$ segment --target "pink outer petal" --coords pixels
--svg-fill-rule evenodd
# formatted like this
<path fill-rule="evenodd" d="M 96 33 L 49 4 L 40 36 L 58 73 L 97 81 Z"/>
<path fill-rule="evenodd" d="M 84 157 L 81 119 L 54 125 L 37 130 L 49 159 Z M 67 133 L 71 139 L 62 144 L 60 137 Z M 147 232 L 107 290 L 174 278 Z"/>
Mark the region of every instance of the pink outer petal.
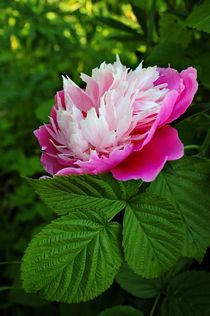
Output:
<path fill-rule="evenodd" d="M 48 132 L 45 126 L 43 125 L 38 129 L 34 131 L 34 134 L 38 140 L 42 150 L 45 151 L 42 155 L 41 158 L 41 162 L 44 167 L 46 171 L 52 175 L 56 173 L 59 169 L 63 168 L 64 167 L 60 164 L 59 163 L 56 157 L 55 157 L 58 153 L 56 149 L 50 141 L 51 137 Z M 52 125 L 48 124 L 47 126 L 49 127 Z"/>
<path fill-rule="evenodd" d="M 179 74 L 176 70 L 169 67 L 170 68 L 159 68 L 160 77 L 156 80 L 155 85 L 166 83 L 168 84 L 168 88 L 172 91 L 169 92 L 164 100 L 159 113 L 146 138 L 142 142 L 136 143 L 134 149 L 138 150 L 142 149 L 145 145 L 149 143 L 157 129 L 158 128 L 175 120 L 181 115 L 185 112 L 190 105 L 196 92 L 198 87 L 197 79 L 197 72 L 195 68 L 190 67 L 183 71 Z"/>
<path fill-rule="evenodd" d="M 109 157 L 100 157 L 95 153 L 93 153 L 90 157 L 89 161 L 77 161 L 76 163 L 80 168 L 74 167 L 76 168 L 64 168 L 56 173 L 56 175 L 60 175 L 81 174 L 96 174 L 105 172 L 109 171 L 120 163 L 130 155 L 133 149 L 133 145 L 129 145 L 122 149 L 123 150 L 116 149 L 111 153 L 110 153 Z"/>
<path fill-rule="evenodd" d="M 164 100 L 159 113 L 158 113 L 157 117 L 150 130 L 147 136 L 144 140 L 139 142 L 134 145 L 134 150 L 138 151 L 142 149 L 143 147 L 149 143 L 156 131 L 159 126 L 163 126 L 167 120 L 168 120 L 171 115 L 178 97 L 178 92 L 174 90 L 171 90 L 167 95 Z"/>
<path fill-rule="evenodd" d="M 59 164 L 57 158 L 54 157 L 47 154 L 48 153 L 43 153 L 41 156 L 41 162 L 44 167 L 44 168 L 49 174 L 53 175 L 57 173 L 62 167 L 63 169 L 63 166 Z"/>
<path fill-rule="evenodd" d="M 183 86 L 181 82 L 180 81 L 180 75 L 177 70 L 169 67 L 167 68 L 158 68 L 158 70 L 160 77 L 156 80 L 155 85 L 159 85 L 162 84 L 167 83 L 167 88 L 171 90 L 175 90 L 179 92 L 183 89 Z"/>
<path fill-rule="evenodd" d="M 178 92 L 179 96 L 175 104 L 172 112 L 169 118 L 165 122 L 165 124 L 171 122 L 175 120 L 185 112 L 192 102 L 193 99 L 198 87 L 197 78 L 197 73 L 196 68 L 190 67 L 182 71 L 180 74 L 175 70 L 169 67 L 170 68 L 159 68 L 159 72 L 160 76 L 155 83 L 156 85 L 166 83 L 168 84 L 168 88 L 173 91 L 174 90 Z"/>
<path fill-rule="evenodd" d="M 125 160 L 119 165 L 111 171 L 115 179 L 124 181 L 132 179 L 141 179 L 147 182 L 153 181 L 162 169 L 164 166 L 167 160 L 175 160 L 181 158 L 184 154 L 184 149 L 183 145 L 179 139 L 177 131 L 173 128 L 169 126 L 164 126 L 157 131 L 151 141 L 140 151 L 134 152 Z"/>
<path fill-rule="evenodd" d="M 171 115 L 167 121 L 167 123 L 169 123 L 175 120 L 183 114 L 191 104 L 195 94 L 198 88 L 197 77 L 197 72 L 195 68 L 190 67 L 185 70 L 183 70 L 180 74 L 181 78 L 183 81 L 184 86 L 184 90 L 180 93 L 179 97 L 174 107 L 174 109 Z"/>
<path fill-rule="evenodd" d="M 48 125 L 43 125 L 38 128 L 38 129 L 34 131 L 34 135 L 35 135 L 39 143 L 42 150 L 46 151 L 51 154 L 57 154 L 57 150 L 56 149 L 50 141 L 51 137 L 49 133 L 48 132 L 46 127 L 51 128 L 51 124 L 46 124 Z"/>

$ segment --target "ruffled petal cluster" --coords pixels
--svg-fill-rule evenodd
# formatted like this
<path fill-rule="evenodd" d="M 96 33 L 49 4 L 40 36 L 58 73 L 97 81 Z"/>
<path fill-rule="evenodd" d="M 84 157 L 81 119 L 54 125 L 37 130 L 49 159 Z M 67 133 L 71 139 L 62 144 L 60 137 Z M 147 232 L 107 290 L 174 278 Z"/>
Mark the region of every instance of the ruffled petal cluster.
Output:
<path fill-rule="evenodd" d="M 183 145 L 179 139 L 177 131 L 168 124 L 177 119 L 190 105 L 197 90 L 196 70 L 190 67 L 180 73 L 171 68 L 143 67 L 142 63 L 133 71 L 124 66 L 117 56 L 116 62 L 110 64 L 102 63 L 99 68 L 93 69 L 91 77 L 82 73 L 81 78 L 86 84 L 86 88 L 82 89 L 78 86 L 68 77 L 63 77 L 63 90 L 56 93 L 55 104 L 51 112 L 49 123 L 40 127 L 34 133 L 40 144 L 42 151 L 41 161 L 46 171 L 51 175 L 92 174 L 111 172 L 117 180 L 141 179 L 147 181 L 153 181 L 167 161 L 181 158 L 184 154 Z"/>

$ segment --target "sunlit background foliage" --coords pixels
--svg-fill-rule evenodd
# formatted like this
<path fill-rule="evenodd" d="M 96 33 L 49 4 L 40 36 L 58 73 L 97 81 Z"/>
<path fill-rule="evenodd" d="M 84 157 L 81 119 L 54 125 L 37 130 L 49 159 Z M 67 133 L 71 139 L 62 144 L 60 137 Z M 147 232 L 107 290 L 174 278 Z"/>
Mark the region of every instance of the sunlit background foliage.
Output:
<path fill-rule="evenodd" d="M 143 60 L 145 65 L 171 66 L 180 70 L 191 65 L 198 69 L 200 87 L 196 99 L 195 115 L 177 124 L 181 138 L 188 152 L 209 157 L 210 129 L 210 116 L 208 112 L 210 91 L 210 25 L 195 25 L 196 12 L 192 14 L 195 5 L 203 2 L 192 0 L 134 0 L 130 1 L 98 0 L 18 0 L 9 1 L 0 0 L 0 136 L 0 175 L 1 179 L 0 194 L 1 198 L 0 215 L 0 262 L 16 261 L 6 265 L 1 264 L 0 305 L 1 315 L 46 315 L 95 315 L 103 308 L 120 303 L 129 301 L 129 297 L 115 285 L 101 297 L 90 303 L 76 305 L 54 304 L 43 301 L 35 295 L 26 295 L 22 289 L 19 277 L 19 261 L 29 240 L 42 226 L 45 222 L 49 222 L 54 216 L 38 199 L 24 180 L 24 176 L 38 177 L 44 173 L 39 161 L 40 150 L 32 131 L 48 119 L 48 114 L 54 101 L 53 97 L 56 91 L 62 89 L 62 75 L 67 75 L 81 86 L 79 72 L 86 72 L 90 74 L 91 70 L 105 60 L 112 63 L 115 59 L 115 55 L 119 54 L 122 61 L 132 68 Z M 196 115 L 199 104 L 202 111 Z M 208 265 L 204 262 L 202 266 L 208 270 Z"/>

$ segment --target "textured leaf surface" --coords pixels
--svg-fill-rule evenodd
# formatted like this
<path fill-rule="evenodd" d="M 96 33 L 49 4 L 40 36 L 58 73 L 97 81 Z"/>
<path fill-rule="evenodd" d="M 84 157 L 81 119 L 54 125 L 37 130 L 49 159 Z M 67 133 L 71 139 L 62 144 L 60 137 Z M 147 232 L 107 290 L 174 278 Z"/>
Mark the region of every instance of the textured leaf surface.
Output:
<path fill-rule="evenodd" d="M 126 208 L 123 224 L 123 243 L 125 255 L 125 258 L 131 268 L 138 274 L 146 278 L 154 278 L 159 276 L 163 272 L 171 268 L 175 264 L 179 257 L 181 252 L 184 236 L 184 230 L 181 217 L 173 205 L 168 202 L 167 200 L 152 194 L 142 194 L 131 201 Z"/>
<path fill-rule="evenodd" d="M 123 265 L 120 270 L 116 277 L 116 280 L 122 288 L 134 296 L 141 298 L 151 298 L 159 294 L 162 284 L 160 279 L 159 278 L 151 279 L 146 279 L 141 277 L 131 270 L 127 264 L 123 264 Z"/>
<path fill-rule="evenodd" d="M 140 311 L 130 306 L 122 305 L 118 306 L 117 306 L 110 308 L 109 308 L 100 313 L 99 316 L 144 316 L 144 314 Z"/>
<path fill-rule="evenodd" d="M 203 256 L 207 248 L 210 244 L 210 231 L 209 227 L 210 217 L 210 189 L 209 185 L 210 173 L 210 161 L 194 158 L 186 157 L 171 164 L 172 168 L 172 172 L 167 171 L 163 171 L 151 185 L 148 191 L 161 195 L 161 196 L 171 200 L 180 212 L 182 216 L 186 232 L 185 240 L 182 252 L 183 256 L 196 258 L 200 260 Z"/>
<path fill-rule="evenodd" d="M 30 243 L 23 258 L 22 269 L 22 273 L 23 285 L 27 292 L 35 292 L 40 290 L 46 299 L 65 302 L 69 303 L 90 300 L 104 291 L 111 285 L 120 267 L 122 258 L 121 251 L 121 225 L 115 222 L 109 223 L 101 214 L 89 211 L 73 212 L 54 221 L 43 229 Z"/>
<path fill-rule="evenodd" d="M 188 18 L 187 19 L 186 24 L 191 27 L 201 31 L 204 31 L 210 33 L 210 0 L 206 0 L 203 4 L 196 6 L 194 8 L 192 12 Z"/>
<path fill-rule="evenodd" d="M 53 178 L 36 180 L 32 179 L 27 179 L 47 205 L 59 214 L 63 215 L 74 210 L 92 209 L 101 210 L 109 217 L 111 217 L 124 208 L 127 200 L 133 195 L 137 193 L 140 181 L 134 181 L 122 182 L 114 180 L 111 175 L 107 174 L 94 176 L 85 175 L 79 176 L 72 175 L 67 177 L 62 177 L 58 176 Z"/>
<path fill-rule="evenodd" d="M 202 271 L 188 271 L 180 274 L 171 280 L 167 288 L 167 294 L 162 303 L 160 315 L 163 316 L 175 315 L 186 316 L 205 316 L 210 315 L 210 273 Z"/>

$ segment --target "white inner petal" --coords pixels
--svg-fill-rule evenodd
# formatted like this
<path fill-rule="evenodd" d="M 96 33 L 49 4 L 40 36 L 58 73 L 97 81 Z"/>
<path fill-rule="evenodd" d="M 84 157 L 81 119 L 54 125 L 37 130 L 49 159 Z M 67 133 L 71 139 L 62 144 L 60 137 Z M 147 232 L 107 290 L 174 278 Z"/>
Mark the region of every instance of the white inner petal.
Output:
<path fill-rule="evenodd" d="M 78 99 L 75 92 L 78 87 L 68 78 L 64 78 L 64 88 L 65 108 L 63 108 L 61 101 L 58 97 L 57 122 L 59 130 L 51 118 L 52 130 L 48 131 L 52 137 L 60 146 L 56 145 L 60 153 L 60 157 L 64 159 L 75 159 L 88 160 L 92 152 L 96 152 L 99 154 L 108 154 L 115 148 L 121 148 L 132 142 L 139 141 L 145 137 L 159 112 L 163 101 L 169 90 L 167 88 L 165 84 L 155 86 L 154 83 L 158 78 L 159 74 L 156 67 L 143 68 L 142 63 L 133 71 L 122 65 L 118 57 L 116 63 L 112 64 L 103 63 L 97 68 L 92 71 L 92 78 L 82 74 L 82 78 L 86 81 L 88 86 L 81 95 L 80 105 L 75 104 Z M 93 100 L 99 104 L 90 105 Z"/>

